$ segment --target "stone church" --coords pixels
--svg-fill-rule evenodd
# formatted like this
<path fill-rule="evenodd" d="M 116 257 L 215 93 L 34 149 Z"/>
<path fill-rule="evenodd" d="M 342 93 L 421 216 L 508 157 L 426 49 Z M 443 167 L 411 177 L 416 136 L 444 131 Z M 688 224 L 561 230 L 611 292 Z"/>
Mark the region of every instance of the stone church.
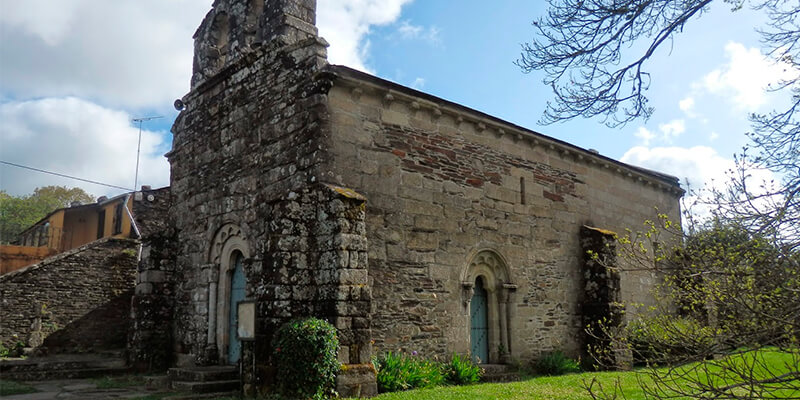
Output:
<path fill-rule="evenodd" d="M 196 33 L 191 91 L 180 100 L 185 107 L 173 125 L 173 149 L 167 154 L 171 167 L 171 234 L 145 243 L 133 309 L 136 325 L 130 343 L 133 361 L 148 364 L 243 365 L 245 381 L 257 385 L 269 361 L 271 335 L 279 324 L 295 316 L 317 316 L 331 321 L 339 330 L 341 362 L 346 365 L 339 379 L 340 393 L 369 395 L 374 389 L 374 375 L 369 366 L 371 357 L 386 351 L 416 351 L 428 357 L 467 352 L 483 363 L 529 362 L 545 351 L 562 350 L 573 356 L 581 351 L 584 252 L 581 246 L 582 226 L 614 231 L 638 228 L 658 211 L 678 222 L 682 190 L 674 177 L 626 164 L 440 98 L 346 67 L 327 63 L 326 44 L 315 28 L 316 0 L 216 0 Z M 647 303 L 654 277 L 623 272 L 618 290 L 621 301 Z M 243 337 L 240 304 L 252 304 L 253 332 Z"/>

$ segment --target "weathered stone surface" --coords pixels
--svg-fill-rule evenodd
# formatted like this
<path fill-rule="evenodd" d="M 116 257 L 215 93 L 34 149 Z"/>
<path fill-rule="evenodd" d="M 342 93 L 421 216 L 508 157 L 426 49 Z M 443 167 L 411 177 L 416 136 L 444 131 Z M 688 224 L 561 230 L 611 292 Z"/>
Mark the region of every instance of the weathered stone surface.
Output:
<path fill-rule="evenodd" d="M 173 363 L 172 340 L 175 285 L 175 258 L 177 251 L 177 243 L 174 229 L 170 220 L 168 211 L 172 203 L 169 188 L 155 190 L 145 190 L 135 197 L 132 210 L 142 235 L 142 254 L 137 269 L 135 292 L 131 302 L 132 328 L 128 338 L 128 362 L 134 369 L 142 371 L 163 371 Z"/>
<path fill-rule="evenodd" d="M 230 316 L 236 310 L 230 296 L 233 273 L 240 265 L 245 277 L 244 300 L 256 302 L 255 340 L 243 343 L 242 360 L 246 388 L 270 387 L 270 341 L 277 326 L 291 318 L 311 315 L 327 319 L 337 327 L 341 343 L 339 358 L 349 372 L 339 377 L 340 393 L 357 396 L 374 395 L 374 373 L 356 365 L 369 363 L 374 345 L 377 351 L 401 349 L 442 356 L 470 351 L 470 306 L 478 283 L 487 289 L 488 362 L 529 361 L 555 348 L 577 356 L 584 322 L 579 300 L 583 292 L 580 226 L 593 225 L 622 232 L 653 216 L 655 206 L 678 222 L 680 189 L 673 178 L 632 167 L 446 101 L 343 67 L 327 65 L 325 41 L 315 35 L 314 0 L 218 1 L 197 31 L 192 91 L 182 98 L 187 107 L 175 121 L 173 149 L 170 153 L 172 199 L 169 220 L 174 223 L 175 240 L 146 246 L 133 309 L 142 316 L 156 309 L 160 326 L 170 326 L 172 357 L 184 364 L 229 364 Z M 619 299 L 646 303 L 653 276 L 621 275 Z M 135 360 L 148 360 L 144 345 L 159 331 L 142 318 L 143 334 L 131 345 L 142 350 Z"/>
<path fill-rule="evenodd" d="M 44 346 L 39 351 L 48 353 L 68 352 L 72 353 L 123 348 L 130 328 L 130 311 L 129 306 L 134 287 L 139 246 L 137 241 L 125 239 L 107 238 L 83 246 L 50 258 L 40 263 L 0 276 L 0 339 L 5 346 L 10 347 L 20 340 L 31 346 Z"/>
<path fill-rule="evenodd" d="M 584 326 L 579 301 L 584 289 L 581 285 L 583 252 L 579 241 L 580 226 L 588 224 L 618 231 L 639 228 L 644 220 L 655 218 L 655 207 L 675 221 L 680 219 L 677 200 L 682 192 L 673 178 L 642 171 L 431 96 L 422 96 L 389 82 L 339 66 L 328 67 L 337 77 L 328 95 L 332 142 L 325 178 L 357 190 L 369 199 L 366 217 L 370 259 L 369 274 L 375 303 L 372 325 L 376 351 L 404 350 L 445 356 L 453 352 L 470 352 L 469 313 L 462 280 L 475 254 L 486 249 L 501 257 L 509 270 L 507 281 L 496 281 L 490 290 L 491 308 L 489 361 L 532 360 L 543 352 L 560 349 L 574 356 L 580 355 Z M 648 293 L 655 281 L 653 277 L 630 273 L 621 277 L 619 297 L 625 302 L 647 303 L 652 301 Z M 371 168 L 353 168 L 353 160 L 380 160 L 380 170 L 396 171 L 385 177 Z"/>

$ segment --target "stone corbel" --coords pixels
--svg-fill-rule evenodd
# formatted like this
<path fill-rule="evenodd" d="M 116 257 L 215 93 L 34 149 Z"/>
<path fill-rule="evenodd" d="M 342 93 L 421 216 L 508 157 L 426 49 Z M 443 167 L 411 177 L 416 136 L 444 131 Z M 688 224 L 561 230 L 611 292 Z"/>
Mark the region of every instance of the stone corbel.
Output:
<path fill-rule="evenodd" d="M 472 297 L 474 293 L 474 284 L 471 282 L 462 282 L 462 300 L 464 307 L 468 307 Z"/>

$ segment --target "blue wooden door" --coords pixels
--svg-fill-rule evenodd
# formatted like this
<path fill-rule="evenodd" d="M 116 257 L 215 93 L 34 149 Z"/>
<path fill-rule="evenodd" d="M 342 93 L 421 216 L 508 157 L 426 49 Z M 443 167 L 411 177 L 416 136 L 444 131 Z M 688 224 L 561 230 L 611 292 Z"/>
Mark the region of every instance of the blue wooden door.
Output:
<path fill-rule="evenodd" d="M 475 281 L 474 292 L 470 304 L 470 328 L 471 352 L 473 360 L 477 362 L 484 363 L 488 363 L 488 333 L 487 292 L 484 287 L 483 279 L 479 277 Z"/>
<path fill-rule="evenodd" d="M 231 282 L 231 286 L 229 302 L 230 309 L 229 314 L 229 327 L 228 336 L 229 340 L 228 351 L 228 362 L 231 364 L 237 364 L 241 356 L 241 342 L 238 337 L 237 329 L 238 323 L 237 319 L 238 303 L 245 299 L 245 290 L 246 280 L 242 266 L 242 255 L 237 253 L 235 260 L 235 266 L 232 273 Z"/>

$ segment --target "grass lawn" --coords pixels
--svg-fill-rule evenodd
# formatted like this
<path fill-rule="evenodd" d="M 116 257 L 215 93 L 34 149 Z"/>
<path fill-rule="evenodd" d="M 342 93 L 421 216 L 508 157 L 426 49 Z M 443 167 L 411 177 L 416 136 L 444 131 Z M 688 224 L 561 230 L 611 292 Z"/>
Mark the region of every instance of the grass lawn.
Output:
<path fill-rule="evenodd" d="M 9 381 L 0 379 L 0 397 L 21 394 L 32 393 L 38 391 L 32 387 L 25 384 L 12 381 Z"/>
<path fill-rule="evenodd" d="M 643 395 L 637 394 L 638 388 L 637 379 L 634 372 L 604 372 L 602 373 L 584 373 L 550 377 L 538 377 L 518 382 L 506 383 L 490 383 L 464 386 L 444 387 L 382 394 L 374 399 L 383 400 L 408 400 L 461 399 L 468 400 L 497 399 L 564 400 L 591 399 L 584 386 L 584 381 L 589 382 L 594 376 L 605 386 L 612 387 L 618 378 L 629 400 L 644 399 Z"/>
<path fill-rule="evenodd" d="M 467 386 L 443 387 L 382 394 L 374 399 L 381 400 L 446 400 L 450 399 L 477 400 L 489 399 L 534 400 L 565 400 L 592 399 L 584 387 L 594 379 L 608 391 L 612 391 L 617 382 L 628 400 L 644 400 L 645 396 L 639 385 L 653 382 L 648 375 L 640 371 L 631 372 L 598 372 L 571 374 L 551 377 L 538 377 L 511 383 L 483 384 Z M 727 361 L 740 365 L 753 357 L 762 357 L 773 374 L 781 374 L 798 368 L 794 364 L 798 359 L 798 354 L 783 353 L 775 351 L 764 350 L 730 357 Z M 772 393 L 770 398 L 800 398 L 800 394 L 796 390 L 788 389 L 783 392 L 779 391 Z M 689 371 L 703 373 L 704 368 L 697 368 L 699 364 L 691 364 L 680 368 Z M 718 379 L 724 379 L 730 384 L 738 381 L 729 375 Z M 709 367 L 710 371 L 719 371 L 718 367 Z M 764 371 L 755 370 L 756 376 Z M 666 368 L 658 371 L 664 373 Z"/>

